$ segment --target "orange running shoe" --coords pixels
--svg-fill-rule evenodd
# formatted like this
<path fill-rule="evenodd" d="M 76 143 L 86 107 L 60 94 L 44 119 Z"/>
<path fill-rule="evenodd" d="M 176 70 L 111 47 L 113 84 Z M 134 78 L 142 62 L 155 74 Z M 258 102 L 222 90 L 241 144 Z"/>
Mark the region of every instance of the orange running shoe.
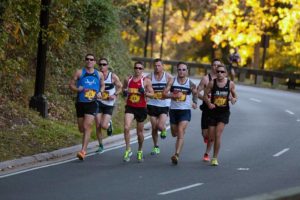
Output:
<path fill-rule="evenodd" d="M 206 152 L 203 157 L 203 161 L 205 162 L 209 162 L 210 160 L 210 158 L 208 154 Z"/>
<path fill-rule="evenodd" d="M 78 159 L 80 160 L 84 160 L 85 156 L 86 156 L 86 152 L 85 152 L 82 150 L 78 152 L 77 155 Z"/>

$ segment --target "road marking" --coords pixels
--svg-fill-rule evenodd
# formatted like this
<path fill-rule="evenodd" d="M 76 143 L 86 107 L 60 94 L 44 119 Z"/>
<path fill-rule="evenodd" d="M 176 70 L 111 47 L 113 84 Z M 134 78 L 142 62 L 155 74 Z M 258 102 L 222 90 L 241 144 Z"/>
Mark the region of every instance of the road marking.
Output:
<path fill-rule="evenodd" d="M 29 168 L 31 169 L 26 169 L 15 172 L 9 173 L 4 175 L 0 175 L 0 179 L 3 178 L 7 177 L 24 173 L 40 169 L 49 167 L 58 165 L 63 164 L 77 160 L 79 159 L 77 158 L 71 158 L 63 161 L 59 161 L 54 163 L 41 166 L 37 167 Z M 121 145 L 114 146 L 103 150 L 104 151 L 99 154 L 121 148 L 125 146 L 125 144 L 121 144 Z M 85 156 L 87 157 L 95 155 L 100 153 L 98 153 L 92 152 L 94 153 L 89 153 Z M 130 141 L 130 144 L 134 144 L 138 142 L 137 139 Z M 145 137 L 144 140 L 151 138 L 153 138 L 152 137 L 151 133 L 150 135 Z M 170 126 L 167 126 L 166 130 L 170 129 Z"/>
<path fill-rule="evenodd" d="M 237 168 L 237 170 L 242 171 L 248 171 L 250 169 L 248 168 Z"/>
<path fill-rule="evenodd" d="M 260 103 L 261 101 L 261 100 L 253 98 L 250 98 L 250 100 L 256 102 Z"/>
<path fill-rule="evenodd" d="M 195 184 L 194 184 L 183 187 L 171 190 L 164 192 L 158 193 L 158 195 L 166 195 L 172 193 L 178 192 L 180 191 L 189 189 L 195 187 L 203 185 L 203 183 L 197 183 Z"/>
<path fill-rule="evenodd" d="M 297 122 L 300 122 L 300 119 L 297 119 Z"/>
<path fill-rule="evenodd" d="M 40 169 L 45 168 L 62 164 L 77 160 L 79 159 L 77 158 L 70 158 L 72 159 L 68 159 L 64 161 L 60 161 L 55 163 L 49 164 L 43 166 L 35 167 L 28 169 L 20 170 L 22 171 L 15 172 L 0 176 L 0 179 L 3 178 L 7 177 L 24 173 Z M 125 144 L 121 144 L 123 145 L 120 145 L 113 147 L 107 149 L 100 153 L 103 153 L 107 151 L 109 151 L 120 148 L 125 146 Z M 91 154 L 87 154 L 86 157 L 88 157 L 96 154 L 98 153 L 89 153 Z M 134 141 L 130 144 L 137 143 L 137 139 L 136 141 Z"/>
<path fill-rule="evenodd" d="M 289 110 L 285 110 L 285 112 L 287 112 L 289 114 L 294 115 L 294 113 L 293 112 Z"/>
<path fill-rule="evenodd" d="M 273 157 L 278 157 L 288 151 L 289 151 L 289 148 L 286 148 L 281 151 L 273 155 Z"/>

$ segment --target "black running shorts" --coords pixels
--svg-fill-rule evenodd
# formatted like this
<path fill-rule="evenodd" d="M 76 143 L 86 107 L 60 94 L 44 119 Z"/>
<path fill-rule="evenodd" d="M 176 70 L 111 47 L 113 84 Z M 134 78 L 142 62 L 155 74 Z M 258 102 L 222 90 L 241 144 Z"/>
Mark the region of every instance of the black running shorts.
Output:
<path fill-rule="evenodd" d="M 133 107 L 126 105 L 125 108 L 125 113 L 130 113 L 134 115 L 134 120 L 135 118 L 137 122 L 144 122 L 146 120 L 147 116 L 147 108 L 143 108 L 143 107 L 141 108 L 137 107 Z"/>

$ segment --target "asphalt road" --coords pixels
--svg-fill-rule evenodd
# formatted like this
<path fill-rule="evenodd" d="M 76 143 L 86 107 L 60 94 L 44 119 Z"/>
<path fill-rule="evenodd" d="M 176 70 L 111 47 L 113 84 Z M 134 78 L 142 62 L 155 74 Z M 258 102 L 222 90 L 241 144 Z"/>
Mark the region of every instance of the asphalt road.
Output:
<path fill-rule="evenodd" d="M 231 107 L 231 116 L 230 121 L 223 134 L 218 167 L 213 167 L 201 160 L 205 147 L 200 132 L 200 123 L 201 113 L 199 109 L 192 111 L 192 119 L 185 136 L 185 143 L 178 166 L 171 165 L 170 157 L 174 152 L 175 140 L 168 131 L 168 138 L 160 141 L 161 154 L 157 156 L 150 155 L 152 144 L 151 138 L 145 140 L 144 149 L 145 159 L 144 163 L 137 163 L 135 154 L 130 163 L 124 163 L 122 159 L 124 147 L 107 149 L 104 153 L 90 156 L 83 162 L 76 160 L 53 166 L 34 170 L 0 179 L 0 200 L 37 199 L 49 200 L 70 199 L 74 200 L 91 199 L 173 199 L 193 199 L 218 200 L 235 199 L 292 187 L 300 186 L 300 130 L 300 94 L 288 92 L 244 86 L 238 86 L 237 90 L 239 98 L 237 104 Z M 136 152 L 138 144 L 134 143 L 131 148 Z"/>

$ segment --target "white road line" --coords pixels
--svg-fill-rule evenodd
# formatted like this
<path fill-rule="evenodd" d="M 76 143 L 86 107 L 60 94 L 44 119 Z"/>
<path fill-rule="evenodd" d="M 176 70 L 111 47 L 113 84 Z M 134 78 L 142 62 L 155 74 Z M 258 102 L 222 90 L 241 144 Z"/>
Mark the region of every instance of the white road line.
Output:
<path fill-rule="evenodd" d="M 278 157 L 288 151 L 289 151 L 289 148 L 286 148 L 281 151 L 273 155 L 273 157 Z"/>
<path fill-rule="evenodd" d="M 285 112 L 287 112 L 289 114 L 294 115 L 294 113 L 293 112 L 289 110 L 285 110 Z"/>
<path fill-rule="evenodd" d="M 195 187 L 203 185 L 203 183 L 197 183 L 195 184 L 194 184 L 183 187 L 171 190 L 164 192 L 158 193 L 158 195 L 166 195 L 172 193 L 174 193 L 180 191 L 189 189 Z"/>
<path fill-rule="evenodd" d="M 256 102 L 260 103 L 261 101 L 261 100 L 253 98 L 250 98 L 250 100 Z"/>
<path fill-rule="evenodd" d="M 24 173 L 40 169 L 44 168 L 58 165 L 66 163 L 73 161 L 78 160 L 78 158 L 73 158 L 63 161 L 59 161 L 59 162 L 46 165 L 37 167 L 35 167 L 28 169 L 23 170 L 16 172 L 15 172 L 0 176 L 0 178 L 4 178 L 7 177 Z M 125 146 L 125 144 L 121 144 L 123 145 L 120 145 L 106 149 L 102 152 L 101 153 L 101 154 L 105 152 L 120 148 Z M 95 153 L 89 153 L 91 154 L 87 154 L 86 157 L 87 157 L 97 154 Z M 136 143 L 137 143 L 137 140 L 136 140 L 131 143 L 131 144 Z"/>
<path fill-rule="evenodd" d="M 79 159 L 77 158 L 73 158 L 66 160 L 57 162 L 55 163 L 50 164 L 37 167 L 29 168 L 31 169 L 26 169 L 11 173 L 3 175 L 0 175 L 0 179 L 3 178 L 7 177 L 24 173 L 40 169 L 44 168 L 58 165 L 70 162 L 77 160 Z M 121 148 L 125 146 L 125 144 L 120 144 L 122 145 L 119 145 L 105 149 L 101 153 L 102 155 L 102 153 L 110 151 Z M 100 153 L 96 153 L 94 152 L 86 155 L 86 157 L 92 156 Z M 152 137 L 151 133 L 150 135 L 145 137 L 144 140 L 151 138 L 153 138 Z M 139 142 L 137 140 L 133 140 L 133 141 L 129 143 L 132 144 Z M 166 129 L 168 130 L 170 127 L 169 125 Z"/>
<path fill-rule="evenodd" d="M 238 171 L 248 171 L 250 169 L 248 168 L 237 168 Z"/>
<path fill-rule="evenodd" d="M 297 119 L 297 122 L 300 122 L 300 119 Z"/>

